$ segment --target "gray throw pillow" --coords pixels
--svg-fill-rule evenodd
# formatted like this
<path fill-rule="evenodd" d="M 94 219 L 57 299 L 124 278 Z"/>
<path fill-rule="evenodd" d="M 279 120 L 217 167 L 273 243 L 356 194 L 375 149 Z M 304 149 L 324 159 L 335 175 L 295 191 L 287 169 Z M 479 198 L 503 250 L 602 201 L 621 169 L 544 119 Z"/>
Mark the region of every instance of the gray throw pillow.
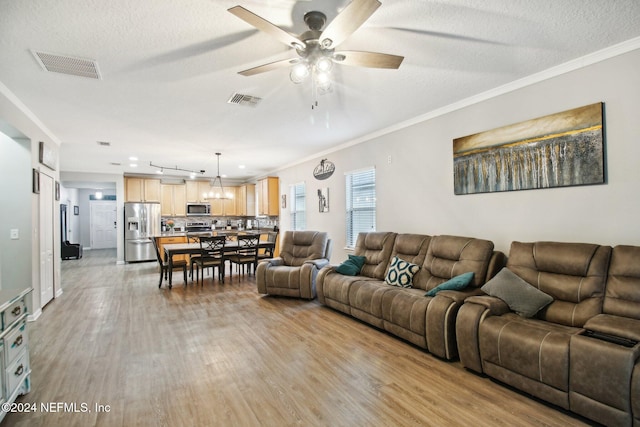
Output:
<path fill-rule="evenodd" d="M 553 297 L 543 292 L 529 284 L 514 273 L 505 267 L 481 288 L 487 294 L 502 299 L 509 306 L 511 310 L 524 317 L 532 317 L 542 309 L 553 301 Z"/>

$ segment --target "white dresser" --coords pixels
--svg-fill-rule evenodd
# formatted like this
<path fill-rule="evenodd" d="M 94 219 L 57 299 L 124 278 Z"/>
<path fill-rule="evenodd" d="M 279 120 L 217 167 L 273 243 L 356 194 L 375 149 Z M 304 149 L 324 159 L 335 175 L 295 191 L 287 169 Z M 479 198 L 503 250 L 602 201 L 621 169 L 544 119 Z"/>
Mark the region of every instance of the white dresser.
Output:
<path fill-rule="evenodd" d="M 6 407 L 5 403 L 13 403 L 17 397 L 30 391 L 30 370 L 28 346 L 27 315 L 26 297 L 33 290 L 29 288 L 22 290 L 0 290 L 0 371 L 1 375 L 0 400 L 0 407 Z M 0 422 L 4 417 L 6 412 L 0 409 Z"/>

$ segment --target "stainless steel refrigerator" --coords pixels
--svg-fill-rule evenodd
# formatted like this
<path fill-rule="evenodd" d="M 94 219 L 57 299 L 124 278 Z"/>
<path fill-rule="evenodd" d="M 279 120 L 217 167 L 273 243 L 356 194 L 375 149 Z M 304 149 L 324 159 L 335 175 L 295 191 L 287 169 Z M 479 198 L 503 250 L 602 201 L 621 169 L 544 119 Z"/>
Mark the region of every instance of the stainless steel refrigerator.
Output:
<path fill-rule="evenodd" d="M 158 260 L 157 259 L 152 239 L 160 234 L 161 216 L 160 203 L 125 203 L 124 212 L 125 218 L 125 261 L 129 262 Z"/>

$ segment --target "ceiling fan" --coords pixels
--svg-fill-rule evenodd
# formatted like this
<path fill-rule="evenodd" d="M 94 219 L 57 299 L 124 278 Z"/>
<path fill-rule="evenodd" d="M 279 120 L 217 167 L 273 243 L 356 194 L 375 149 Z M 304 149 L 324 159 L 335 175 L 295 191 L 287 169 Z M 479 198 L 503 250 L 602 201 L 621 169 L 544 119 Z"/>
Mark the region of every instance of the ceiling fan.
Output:
<path fill-rule="evenodd" d="M 319 11 L 309 11 L 304 16 L 304 20 L 309 29 L 298 36 L 290 33 L 248 10 L 240 6 L 231 7 L 228 11 L 258 29 L 268 34 L 296 50 L 298 57 L 272 62 L 241 71 L 241 75 L 250 76 L 293 65 L 290 74 L 291 80 L 295 83 L 303 83 L 310 75 L 314 75 L 314 83 L 320 88 L 330 85 L 328 74 L 334 63 L 361 67 L 398 69 L 405 57 L 390 54 L 361 51 L 336 51 L 335 48 L 343 42 L 360 27 L 382 4 L 377 0 L 353 0 L 322 30 L 326 22 L 326 15 Z"/>

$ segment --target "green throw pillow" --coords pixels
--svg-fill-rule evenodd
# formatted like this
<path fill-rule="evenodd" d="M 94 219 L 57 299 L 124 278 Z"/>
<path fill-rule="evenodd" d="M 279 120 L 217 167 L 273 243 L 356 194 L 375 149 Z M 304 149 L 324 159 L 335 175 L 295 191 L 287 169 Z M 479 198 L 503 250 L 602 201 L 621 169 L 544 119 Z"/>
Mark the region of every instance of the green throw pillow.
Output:
<path fill-rule="evenodd" d="M 336 272 L 344 275 L 355 276 L 359 274 L 363 265 L 366 261 L 366 257 L 364 256 L 348 255 L 348 259 L 341 264 L 336 268 Z"/>
<path fill-rule="evenodd" d="M 428 291 L 424 296 L 435 296 L 439 291 L 444 290 L 460 290 L 465 288 L 470 284 L 474 277 L 474 272 L 468 272 L 463 274 L 456 276 L 445 282 Z"/>
<path fill-rule="evenodd" d="M 532 317 L 539 311 L 553 301 L 553 297 L 541 291 L 527 282 L 505 267 L 481 288 L 487 294 L 501 299 L 508 305 L 511 310 L 524 317 Z"/>
<path fill-rule="evenodd" d="M 414 275 L 421 268 L 417 265 L 401 259 L 395 256 L 392 260 L 389 270 L 385 278 L 385 282 L 390 285 L 408 288 L 412 287 L 412 279 Z"/>

